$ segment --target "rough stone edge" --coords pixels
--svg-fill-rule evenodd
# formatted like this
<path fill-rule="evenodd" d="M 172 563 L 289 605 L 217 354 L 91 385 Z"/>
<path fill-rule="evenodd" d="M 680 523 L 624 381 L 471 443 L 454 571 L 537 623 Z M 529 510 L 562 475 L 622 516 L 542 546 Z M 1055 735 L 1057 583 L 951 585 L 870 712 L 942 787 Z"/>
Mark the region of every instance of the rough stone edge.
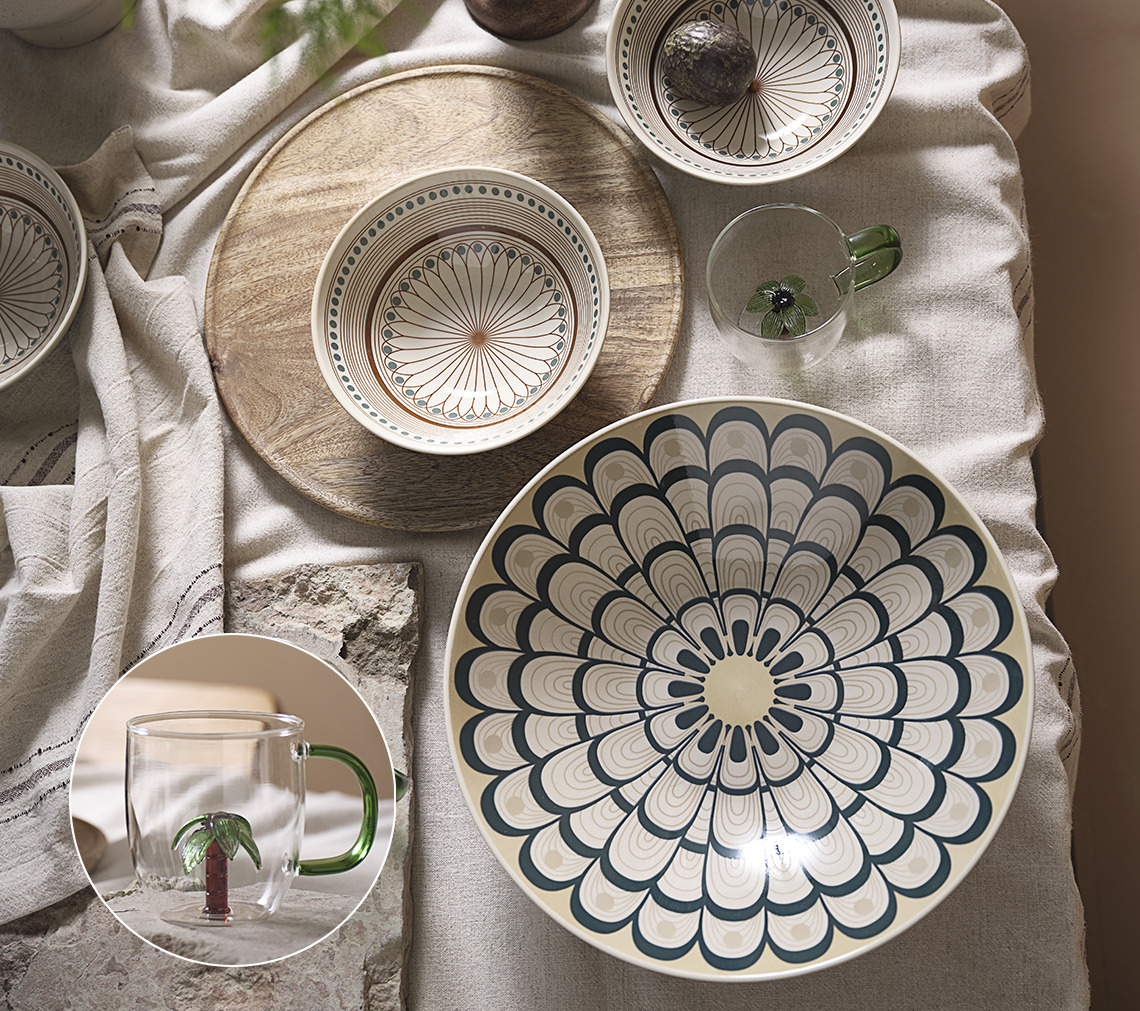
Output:
<path fill-rule="evenodd" d="M 359 690 L 370 675 L 361 673 L 360 665 L 379 660 L 381 671 L 404 681 L 402 738 L 392 757 L 395 764 L 411 775 L 414 758 L 414 738 L 412 724 L 412 701 L 414 667 L 422 642 L 422 626 L 424 607 L 422 563 L 417 562 L 384 562 L 370 564 L 331 566 L 306 564 L 291 572 L 258 580 L 234 580 L 226 582 L 226 631 L 256 631 L 252 628 L 239 628 L 238 614 L 231 609 L 242 594 L 263 586 L 283 583 L 291 584 L 296 595 L 279 598 L 277 610 L 283 619 L 296 612 L 295 603 L 308 597 L 306 589 L 322 572 L 406 568 L 407 576 L 397 581 L 401 588 L 412 590 L 414 615 L 399 627 L 401 632 L 414 631 L 414 639 L 395 650 L 397 657 L 381 658 L 373 654 L 361 655 L 356 647 L 365 624 L 360 623 L 352 629 L 354 635 L 332 634 L 331 650 L 322 641 L 330 631 L 319 618 L 314 622 L 302 622 L 320 637 L 315 641 L 297 629 L 279 628 L 275 634 L 305 648 L 334 666 Z M 393 845 L 403 828 L 406 835 L 402 890 L 402 933 L 400 938 L 399 981 L 394 995 L 391 975 L 374 975 L 388 961 L 380 958 L 365 959 L 362 966 L 364 1011 L 387 1011 L 406 1008 L 413 921 L 411 877 L 411 852 L 414 841 L 414 782 L 410 782 L 406 796 L 398 806 Z M 338 932 L 344 931 L 352 921 L 352 917 Z M 379 880 L 373 894 L 380 888 Z"/>

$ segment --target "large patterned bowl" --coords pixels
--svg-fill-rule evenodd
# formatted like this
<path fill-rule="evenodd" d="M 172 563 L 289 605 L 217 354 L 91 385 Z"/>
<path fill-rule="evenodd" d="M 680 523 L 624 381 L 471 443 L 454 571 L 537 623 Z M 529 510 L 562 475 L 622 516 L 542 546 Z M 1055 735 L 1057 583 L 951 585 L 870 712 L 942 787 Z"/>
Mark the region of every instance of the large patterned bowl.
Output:
<path fill-rule="evenodd" d="M 77 201 L 51 166 L 24 148 L 0 139 L 0 390 L 18 380 L 46 356 L 68 329 L 83 294 L 87 272 L 86 235 Z"/>
<path fill-rule="evenodd" d="M 450 738 L 462 788 L 487 842 L 524 891 L 560 923 L 603 950 L 654 969 L 697 978 L 753 980 L 807 971 L 850 958 L 896 935 L 932 908 L 959 883 L 997 830 L 1023 766 L 1032 704 L 1032 671 L 1026 623 L 1008 571 L 989 533 L 957 495 L 898 444 L 849 418 L 799 404 L 766 400 L 719 400 L 669 406 L 630 418 L 578 444 L 536 477 L 494 525 L 472 565 L 455 610 L 448 650 Z"/>
<path fill-rule="evenodd" d="M 767 183 L 799 176 L 837 158 L 860 138 L 880 113 L 893 87 L 900 60 L 899 22 L 891 0 L 619 0 L 608 33 L 607 72 L 614 101 L 634 135 L 664 161 L 692 175 L 735 184 Z M 757 54 L 756 76 L 749 92 L 729 105 L 709 106 L 680 95 L 662 69 L 662 47 L 671 30 L 684 23 L 701 20 L 721 21 L 739 30 L 751 43 Z"/>
<path fill-rule="evenodd" d="M 608 282 L 601 250 L 589 227 L 573 207 L 543 184 L 515 173 L 491 168 L 464 167 L 440 170 L 410 179 L 371 201 L 346 225 L 327 255 L 318 278 L 312 306 L 312 331 L 317 359 L 330 390 L 353 417 L 376 434 L 406 448 L 437 454 L 471 453 L 496 448 L 527 435 L 558 414 L 584 384 L 600 352 L 608 317 Z"/>

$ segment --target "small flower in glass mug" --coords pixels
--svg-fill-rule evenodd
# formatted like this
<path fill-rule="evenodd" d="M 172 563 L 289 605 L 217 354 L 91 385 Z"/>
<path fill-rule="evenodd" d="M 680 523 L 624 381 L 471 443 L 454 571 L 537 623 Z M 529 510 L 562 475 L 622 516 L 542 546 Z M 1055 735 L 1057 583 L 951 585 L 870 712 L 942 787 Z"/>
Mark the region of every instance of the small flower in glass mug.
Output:
<path fill-rule="evenodd" d="M 746 312 L 754 314 L 765 313 L 761 322 L 761 336 L 770 339 L 803 336 L 806 331 L 806 316 L 818 316 L 819 310 L 814 300 L 803 292 L 806 282 L 799 275 L 787 275 L 780 281 L 767 281 L 758 286 L 746 306 Z"/>

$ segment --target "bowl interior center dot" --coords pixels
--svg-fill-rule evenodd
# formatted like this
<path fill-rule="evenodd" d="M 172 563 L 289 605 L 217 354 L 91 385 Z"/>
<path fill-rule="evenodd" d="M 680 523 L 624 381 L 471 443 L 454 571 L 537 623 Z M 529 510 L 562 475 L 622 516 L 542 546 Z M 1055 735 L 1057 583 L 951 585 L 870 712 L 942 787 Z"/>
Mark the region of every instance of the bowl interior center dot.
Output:
<path fill-rule="evenodd" d="M 728 656 L 715 663 L 706 678 L 704 697 L 713 715 L 728 724 L 747 725 L 764 717 L 775 701 L 774 689 L 775 683 L 767 668 L 754 658 L 745 656 Z"/>

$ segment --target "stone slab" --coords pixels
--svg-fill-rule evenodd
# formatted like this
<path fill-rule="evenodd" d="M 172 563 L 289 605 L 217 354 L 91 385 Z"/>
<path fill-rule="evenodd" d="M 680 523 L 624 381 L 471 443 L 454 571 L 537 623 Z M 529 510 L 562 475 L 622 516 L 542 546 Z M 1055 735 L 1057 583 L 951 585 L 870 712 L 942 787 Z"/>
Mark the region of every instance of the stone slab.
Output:
<path fill-rule="evenodd" d="M 111 897 L 103 894 L 108 906 L 127 927 L 156 946 L 187 959 L 218 965 L 245 965 L 266 962 L 300 953 L 335 929 L 352 913 L 356 903 L 354 897 L 290 888 L 286 902 L 271 916 L 263 920 L 229 923 L 223 929 L 206 927 L 186 927 L 165 922 L 152 912 L 138 883 L 134 882 L 132 887 Z M 231 903 L 239 890 L 230 889 Z M 258 888 L 248 888 L 257 895 Z"/>

